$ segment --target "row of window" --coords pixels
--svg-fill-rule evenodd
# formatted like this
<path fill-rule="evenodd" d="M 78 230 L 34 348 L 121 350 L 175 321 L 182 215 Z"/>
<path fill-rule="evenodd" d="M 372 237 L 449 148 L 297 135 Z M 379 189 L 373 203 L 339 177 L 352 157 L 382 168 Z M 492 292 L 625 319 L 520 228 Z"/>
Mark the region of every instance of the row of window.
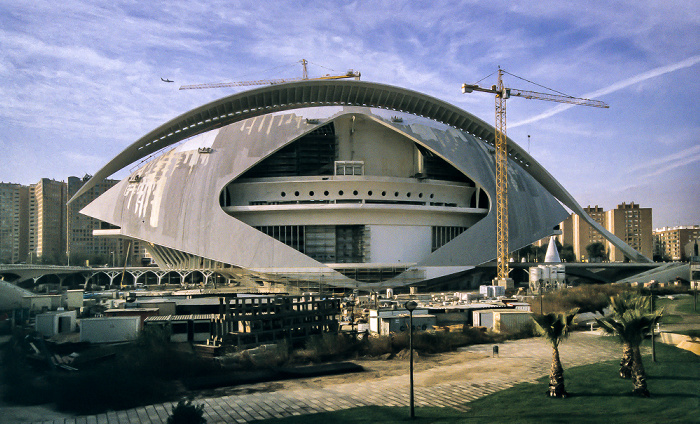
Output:
<path fill-rule="evenodd" d="M 369 247 L 369 239 L 364 225 L 326 225 L 308 226 L 288 225 L 286 226 L 259 226 L 255 228 L 267 235 L 323 263 L 365 263 L 365 254 Z M 453 226 L 432 226 L 431 231 L 431 251 L 437 250 L 464 232 L 469 227 Z"/>
<path fill-rule="evenodd" d="M 346 194 L 343 190 L 339 190 L 337 195 L 342 196 Z M 297 197 L 301 195 L 300 191 L 296 191 L 292 194 Z M 316 195 L 314 191 L 309 191 L 308 195 L 312 197 Z M 352 195 L 356 196 L 359 195 L 358 190 L 353 190 Z M 373 196 L 374 192 L 370 189 L 367 193 L 368 196 Z M 329 196 L 330 192 L 327 190 L 323 192 L 323 196 Z M 281 197 L 286 197 L 287 193 L 283 191 L 280 193 Z M 411 192 L 407 192 L 405 196 L 410 198 L 413 194 Z M 382 190 L 381 195 L 383 197 L 387 196 L 387 192 Z M 394 194 L 394 197 L 399 197 L 400 194 L 397 190 Z M 418 193 L 418 198 L 423 198 L 423 193 Z M 434 194 L 430 194 L 429 197 L 430 199 L 434 198 Z"/>

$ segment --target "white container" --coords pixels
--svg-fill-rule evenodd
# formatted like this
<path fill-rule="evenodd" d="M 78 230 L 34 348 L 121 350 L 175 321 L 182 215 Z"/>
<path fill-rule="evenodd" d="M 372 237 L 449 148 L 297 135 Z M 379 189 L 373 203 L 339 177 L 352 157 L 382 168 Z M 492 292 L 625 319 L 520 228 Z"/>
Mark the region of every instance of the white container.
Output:
<path fill-rule="evenodd" d="M 76 327 L 76 311 L 62 311 L 50 312 L 36 315 L 35 322 L 35 330 L 43 336 L 46 337 L 51 337 L 60 333 L 69 333 L 75 331 Z"/>
<path fill-rule="evenodd" d="M 65 304 L 68 309 L 76 309 L 78 310 L 83 307 L 84 294 L 84 290 L 67 290 L 65 297 Z"/>
<path fill-rule="evenodd" d="M 81 320 L 80 325 L 80 342 L 100 343 L 121 342 L 135 340 L 138 336 L 141 318 L 137 316 L 131 317 L 108 317 L 85 319 Z"/>
<path fill-rule="evenodd" d="M 501 332 L 516 332 L 522 329 L 531 322 L 531 313 L 517 310 L 502 310 L 493 312 L 493 324 L 494 331 Z"/>

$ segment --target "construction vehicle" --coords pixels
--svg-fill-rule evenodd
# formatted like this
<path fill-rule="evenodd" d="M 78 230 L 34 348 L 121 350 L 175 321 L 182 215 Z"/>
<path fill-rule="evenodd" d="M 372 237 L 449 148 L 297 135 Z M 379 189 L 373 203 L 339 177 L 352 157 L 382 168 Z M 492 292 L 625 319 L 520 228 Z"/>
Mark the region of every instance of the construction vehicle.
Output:
<path fill-rule="evenodd" d="M 462 84 L 462 93 L 469 93 L 477 91 L 495 94 L 495 129 L 496 165 L 497 241 L 497 275 L 493 285 L 500 285 L 509 288 L 513 288 L 513 282 L 508 276 L 509 271 L 508 258 L 509 253 L 508 232 L 508 194 L 507 161 L 508 155 L 506 129 L 506 100 L 511 97 L 520 97 L 528 99 L 535 99 L 602 108 L 610 108 L 606 103 L 600 101 L 555 94 L 543 93 L 505 87 L 502 79 L 504 71 L 499 66 L 497 84 L 489 88 L 483 88 L 477 85 Z"/>

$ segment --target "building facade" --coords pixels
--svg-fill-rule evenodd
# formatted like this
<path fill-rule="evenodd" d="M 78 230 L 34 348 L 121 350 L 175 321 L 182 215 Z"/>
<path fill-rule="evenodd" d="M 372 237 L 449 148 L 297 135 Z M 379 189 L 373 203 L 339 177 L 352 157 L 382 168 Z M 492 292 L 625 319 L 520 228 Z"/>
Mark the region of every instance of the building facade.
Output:
<path fill-rule="evenodd" d="M 67 224 L 67 245 L 66 250 L 70 257 L 70 264 L 105 265 L 116 267 L 122 266 L 126 263 L 130 266 L 140 266 L 145 263 L 150 263 L 150 255 L 145 248 L 146 243 L 135 240 L 129 240 L 119 237 L 95 237 L 92 232 L 113 228 L 109 224 L 81 214 L 80 210 L 119 182 L 119 180 L 106 179 L 93 187 L 74 202 L 66 206 Z M 72 197 L 92 176 L 87 175 L 82 178 L 72 176 L 67 179 L 68 198 Z"/>
<path fill-rule="evenodd" d="M 5 183 L 0 183 L 0 263 L 7 264 L 14 264 L 26 261 L 28 250 L 28 195 L 29 191 L 28 187 L 19 184 Z"/>
<path fill-rule="evenodd" d="M 652 213 L 652 208 L 642 208 L 633 202 L 629 203 L 624 202 L 613 209 L 605 212 L 606 228 L 633 248 L 648 257 L 653 257 Z M 609 242 L 606 243 L 610 261 L 619 262 L 625 261 L 625 256 L 620 249 L 619 250 Z"/>
<path fill-rule="evenodd" d="M 607 241 L 602 234 L 586 222 L 577 214 L 572 214 L 570 224 L 572 236 L 572 242 L 577 261 L 589 261 L 586 247 L 593 243 L 601 243 L 605 245 Z M 592 207 L 590 205 L 583 209 L 590 217 L 602 226 L 606 228 L 605 210 L 597 205 Z"/>
<path fill-rule="evenodd" d="M 692 226 L 687 226 L 665 227 L 654 229 L 653 233 L 654 245 L 654 253 L 662 259 L 679 260 L 687 260 L 686 256 L 685 247 L 700 238 L 700 225 L 694 225 Z"/>
<path fill-rule="evenodd" d="M 66 256 L 66 213 L 67 187 L 66 183 L 46 178 L 42 178 L 39 182 L 29 187 L 28 212 L 29 227 L 28 244 L 30 262 L 35 262 L 40 260 L 52 263 L 64 263 Z"/>

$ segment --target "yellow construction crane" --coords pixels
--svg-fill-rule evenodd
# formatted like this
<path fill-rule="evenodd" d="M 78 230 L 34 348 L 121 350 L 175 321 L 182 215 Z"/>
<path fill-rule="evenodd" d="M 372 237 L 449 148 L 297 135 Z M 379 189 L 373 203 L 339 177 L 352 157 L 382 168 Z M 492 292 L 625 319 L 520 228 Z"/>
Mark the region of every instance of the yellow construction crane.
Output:
<path fill-rule="evenodd" d="M 508 192 L 507 161 L 508 155 L 506 129 L 506 100 L 512 96 L 571 104 L 605 108 L 610 108 L 604 102 L 576 97 L 536 92 L 505 87 L 502 78 L 504 71 L 499 68 L 497 84 L 490 88 L 483 88 L 477 85 L 462 84 L 462 93 L 470 93 L 474 91 L 480 91 L 495 94 L 495 121 L 496 172 L 497 234 L 497 274 L 496 283 L 507 288 L 512 288 L 512 281 L 508 277 L 509 268 L 508 263 L 509 248 L 508 235 L 509 231 L 508 222 Z"/>
<path fill-rule="evenodd" d="M 340 75 L 326 75 L 315 78 L 309 78 L 307 68 L 308 60 L 302 59 L 298 62 L 301 63 L 303 68 L 303 75 L 299 78 L 291 78 L 269 79 L 218 83 L 209 83 L 189 85 L 183 85 L 178 90 L 195 89 L 220 88 L 225 87 L 247 86 L 256 85 L 271 85 L 304 80 L 329 80 L 353 78 L 359 80 L 361 75 L 359 71 L 349 70 L 346 74 Z"/>

